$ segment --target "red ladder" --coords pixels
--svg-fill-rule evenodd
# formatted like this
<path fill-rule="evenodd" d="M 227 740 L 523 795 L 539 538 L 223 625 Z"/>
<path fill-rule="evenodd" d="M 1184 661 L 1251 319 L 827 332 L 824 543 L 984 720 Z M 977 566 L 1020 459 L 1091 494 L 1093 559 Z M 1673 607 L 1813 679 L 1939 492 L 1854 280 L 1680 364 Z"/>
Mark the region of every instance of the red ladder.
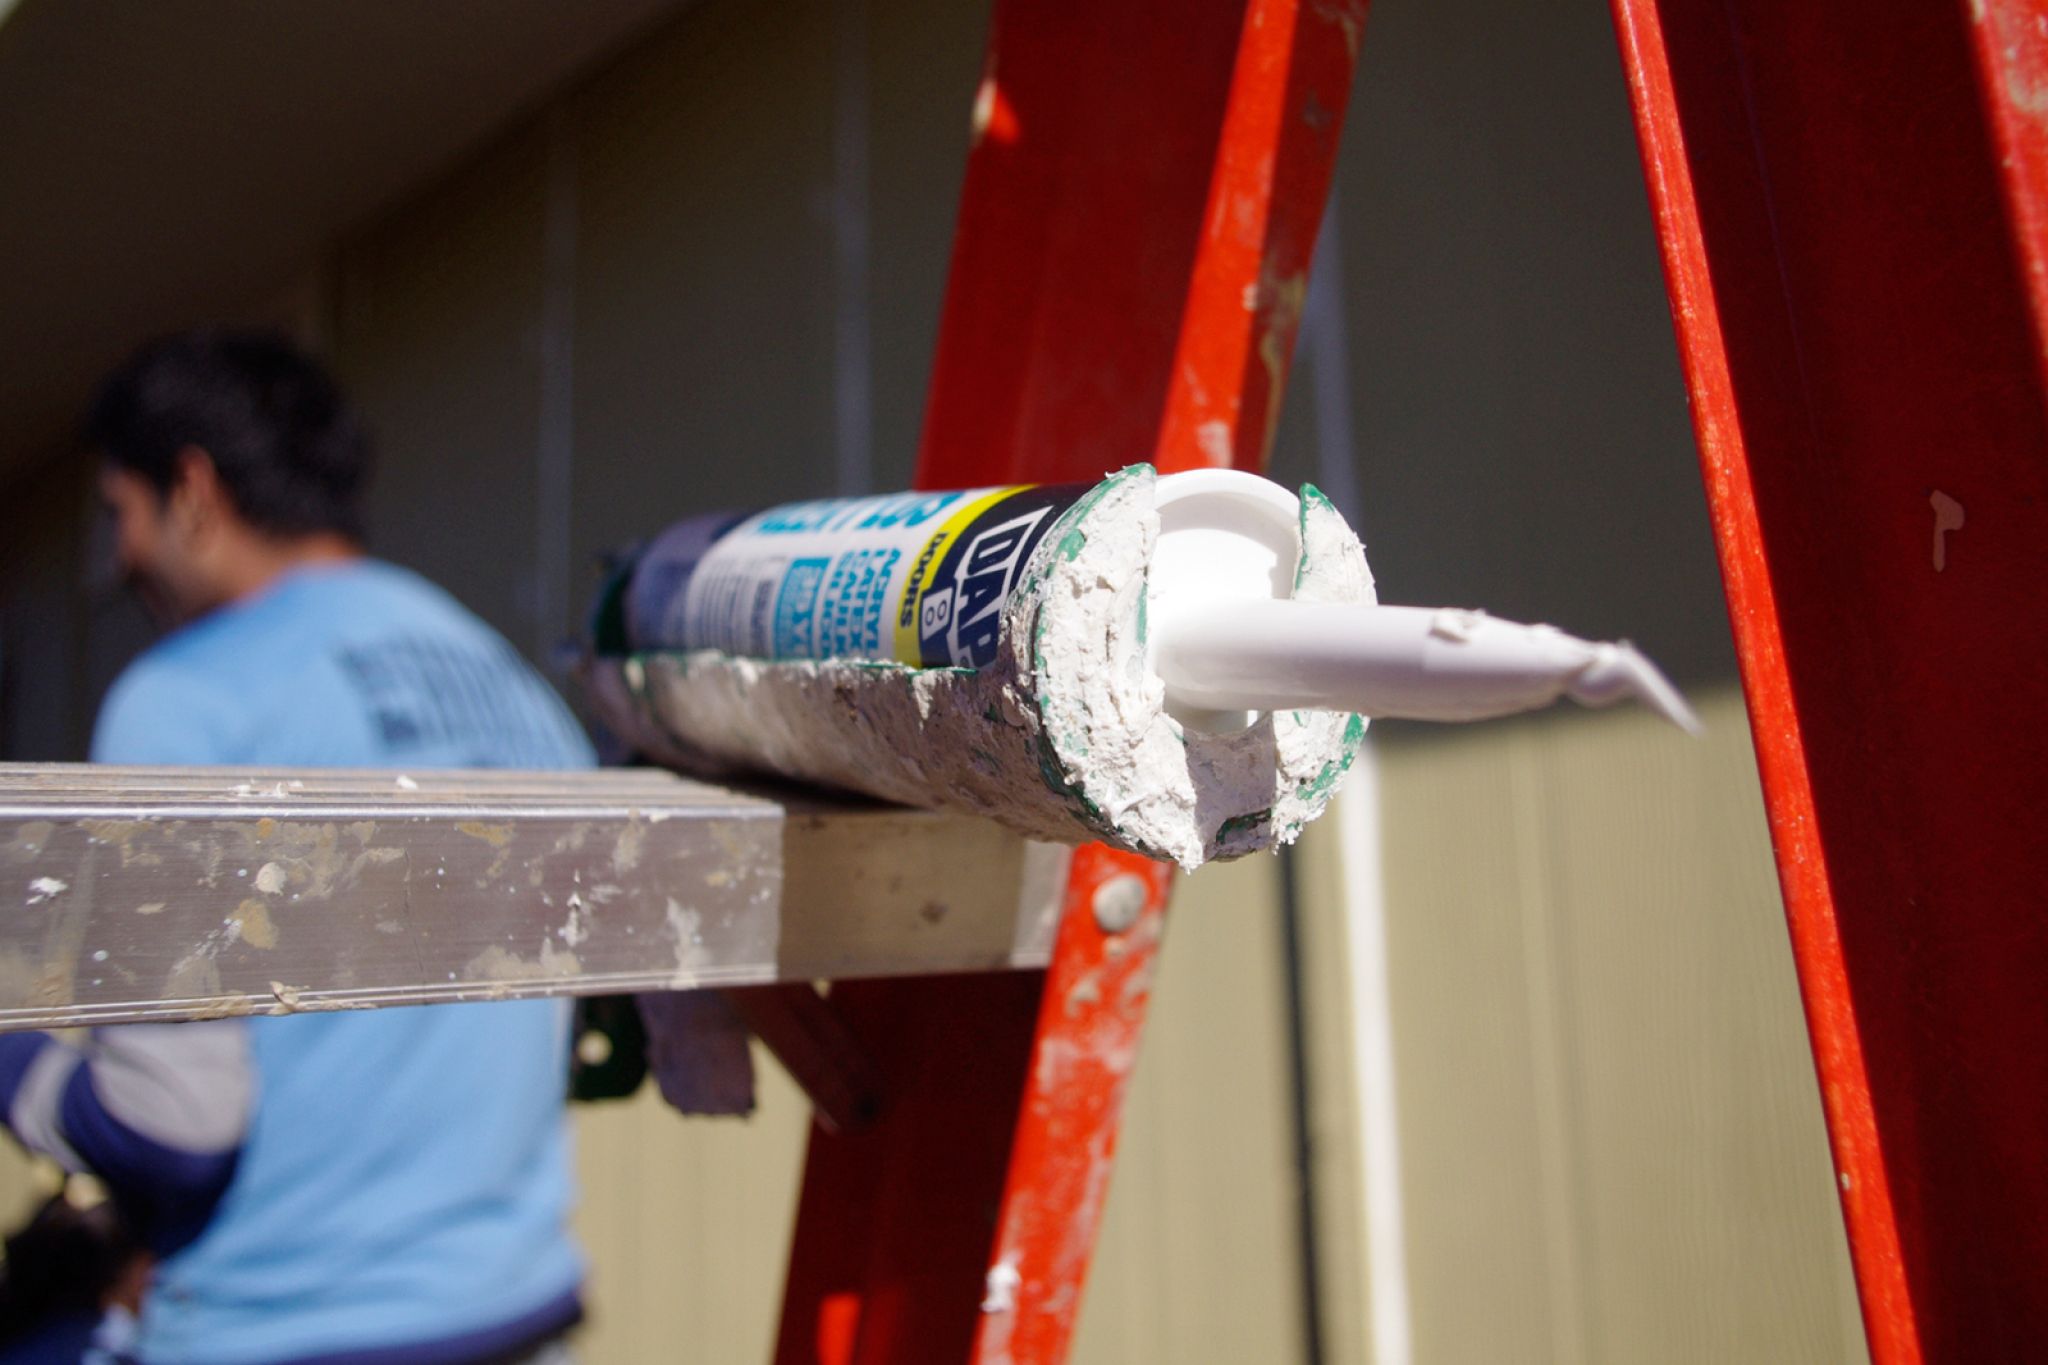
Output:
<path fill-rule="evenodd" d="M 2043 346 L 2048 303 L 2048 7 L 2025 0 L 1921 0 L 1878 7 L 1841 0 L 1615 0 L 1808 1017 L 1872 1353 L 1882 1363 L 2040 1359 L 2048 1339 L 2048 916 L 2041 907 L 2048 876 L 2048 412 Z"/>
<path fill-rule="evenodd" d="M 1364 0 L 1187 3 L 1183 0 L 998 1 L 981 91 L 918 469 L 922 487 L 1086 480 L 1146 458 L 1165 472 L 1212 464 L 1263 466 L 1295 335 L 1364 17 Z M 1160 865 L 1095 846 L 1077 855 L 1048 972 L 837 984 L 831 1000 L 875 1060 L 887 1106 L 878 1124 L 854 1134 L 812 1133 L 776 1359 L 787 1365 L 877 1365 L 881 1362 L 1057 1362 L 1066 1355 L 1103 1201 L 1163 923 L 1170 876 Z M 1098 891 L 1135 876 L 1146 893 L 1137 916 L 1097 913 Z"/>
<path fill-rule="evenodd" d="M 2048 1341 L 2048 799 L 2048 367 L 2048 12 L 2038 0 L 1613 0 L 1661 240 L 1871 1345 L 1882 1363 L 2026 1359 Z M 997 0 L 919 466 L 925 486 L 1091 478 L 1142 457 L 1166 469 L 1265 460 L 1363 27 L 1364 0 Z M 783 1363 L 1060 1361 L 1075 1320 L 1163 921 L 1167 877 L 1157 866 L 1095 848 L 1079 856 L 1049 972 L 838 985 L 831 999 L 876 1062 L 889 1107 L 867 1131 L 812 1136 L 777 1357 Z M 1148 894 L 1134 922 L 1093 912 L 1100 888 L 1135 875 Z"/>

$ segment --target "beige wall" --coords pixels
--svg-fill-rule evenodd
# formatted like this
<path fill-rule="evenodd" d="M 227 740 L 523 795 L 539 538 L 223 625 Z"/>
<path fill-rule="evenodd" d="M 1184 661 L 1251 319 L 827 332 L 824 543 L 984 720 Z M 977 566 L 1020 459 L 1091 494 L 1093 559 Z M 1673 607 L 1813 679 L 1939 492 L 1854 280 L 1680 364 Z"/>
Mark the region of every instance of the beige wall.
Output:
<path fill-rule="evenodd" d="M 1383 1000 L 1353 995 L 1344 880 L 1373 874 L 1345 857 L 1339 817 L 1312 829 L 1298 857 L 1306 947 L 1311 1096 L 1324 1360 L 1368 1363 L 1376 1318 L 1405 1315 L 1415 1362 L 1853 1362 L 1866 1357 L 1739 698 L 1725 687 L 1699 696 L 1710 734 L 1695 742 L 1635 714 L 1559 715 L 1440 740 L 1376 745 L 1388 984 Z M 1277 861 L 1263 857 L 1199 872 L 1179 890 L 1074 1359 L 1079 1364 L 1305 1360 Z M 584 1345 L 595 1361 L 644 1359 L 651 1342 L 704 1340 L 706 1359 L 762 1359 L 775 1310 L 804 1109 L 778 1073 L 753 1124 L 685 1123 L 643 1099 L 581 1116 L 585 1213 L 598 1309 Z M 1393 1028 L 1402 1231 L 1398 1247 L 1367 1247 L 1355 1043 L 1359 1012 L 1385 1008 Z M 1371 1301 L 1372 1254 L 1400 1256 L 1410 1294 L 1405 1305 Z"/>
<path fill-rule="evenodd" d="M 1298 1361 L 1301 1334 L 1289 1104 L 1274 861 L 1261 859 L 1205 872 L 1178 890 L 1089 1296 L 1084 1307 L 1074 1363 Z M 578 1224 L 593 1259 L 593 1314 L 578 1350 L 595 1363 L 647 1361 L 668 1354 L 708 1361 L 766 1360 L 769 1352 L 808 1116 L 801 1096 L 772 1064 L 764 1066 L 760 1113 L 748 1122 L 679 1119 L 646 1092 L 628 1104 L 586 1107 L 577 1118 L 584 1200 Z M 1355 1341 L 1331 1361 L 1363 1361 Z"/>
<path fill-rule="evenodd" d="M 803 1096 L 766 1054 L 757 1050 L 757 1113 L 750 1119 L 685 1120 L 665 1107 L 649 1085 L 631 1100 L 579 1108 L 576 1131 L 581 1198 L 576 1227 L 593 1263 L 588 1292 L 589 1321 L 578 1341 L 578 1356 L 594 1365 L 677 1359 L 744 1362 L 769 1360 L 809 1116 Z"/>
<path fill-rule="evenodd" d="M 1383 833 L 1409 1268 L 1416 1360 L 1592 1361 L 1855 1360 L 1864 1355 L 1812 1068 L 1739 698 L 1725 687 L 1698 696 L 1710 735 L 1693 742 L 1642 715 L 1563 716 L 1382 750 Z"/>
<path fill-rule="evenodd" d="M 1076 1365 L 1151 1362 L 1297 1361 L 1305 1358 L 1291 1107 L 1295 1098 L 1288 1065 L 1278 870 L 1274 859 L 1263 857 L 1201 871 L 1177 888 L 1098 1250 L 1074 1355 Z M 1364 1359 L 1349 1342 L 1331 1361 Z M 1348 1078 L 1333 1069 L 1322 1078 L 1341 1090 Z"/>

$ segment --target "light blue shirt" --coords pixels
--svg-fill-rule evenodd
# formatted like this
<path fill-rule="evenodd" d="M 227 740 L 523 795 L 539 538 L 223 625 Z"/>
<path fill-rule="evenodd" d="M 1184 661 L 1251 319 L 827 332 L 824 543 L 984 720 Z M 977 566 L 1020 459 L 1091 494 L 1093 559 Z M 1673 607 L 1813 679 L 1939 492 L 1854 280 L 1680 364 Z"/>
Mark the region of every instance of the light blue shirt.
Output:
<path fill-rule="evenodd" d="M 569 1015 L 567 1001 L 530 1001 L 244 1020 L 254 1096 L 230 1182 L 203 1231 L 160 1265 L 142 1320 L 141 1358 L 151 1365 L 299 1360 L 323 1356 L 396 1361 L 443 1358 L 456 1342 L 484 1346 L 571 1309 L 582 1266 L 566 1227 L 572 1192 L 565 1101 Z M 400 568 L 369 560 L 292 572 L 257 596 L 211 614 L 168 637 L 131 666 L 107 696 L 92 753 L 101 762 L 410 768 L 590 766 L 594 755 L 565 706 L 503 639 L 434 585 Z"/>

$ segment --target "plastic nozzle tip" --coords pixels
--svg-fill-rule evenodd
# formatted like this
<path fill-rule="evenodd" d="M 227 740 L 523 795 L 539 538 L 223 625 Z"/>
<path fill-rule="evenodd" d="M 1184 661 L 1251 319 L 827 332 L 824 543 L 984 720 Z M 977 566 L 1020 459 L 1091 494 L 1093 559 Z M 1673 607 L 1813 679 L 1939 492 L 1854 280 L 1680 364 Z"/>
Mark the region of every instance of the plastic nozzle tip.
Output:
<path fill-rule="evenodd" d="M 1629 641 L 1597 645 L 1598 656 L 1574 678 L 1566 691 L 1576 700 L 1596 707 L 1626 698 L 1634 698 L 1694 737 L 1702 737 L 1706 728 L 1680 692 L 1658 668 Z"/>

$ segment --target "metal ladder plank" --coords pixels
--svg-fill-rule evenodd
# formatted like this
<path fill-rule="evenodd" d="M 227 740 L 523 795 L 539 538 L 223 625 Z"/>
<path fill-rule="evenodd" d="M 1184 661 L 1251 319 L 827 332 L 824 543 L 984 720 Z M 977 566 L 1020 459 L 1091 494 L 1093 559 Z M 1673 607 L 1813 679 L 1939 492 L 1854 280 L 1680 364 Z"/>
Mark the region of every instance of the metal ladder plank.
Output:
<path fill-rule="evenodd" d="M 761 796 L 648 770 L 547 773 L 399 773 L 0 765 L 0 1028 L 11 1029 L 512 998 L 1034 967 L 1046 962 L 1068 850 L 1023 841 L 986 822 L 865 803 Z"/>

